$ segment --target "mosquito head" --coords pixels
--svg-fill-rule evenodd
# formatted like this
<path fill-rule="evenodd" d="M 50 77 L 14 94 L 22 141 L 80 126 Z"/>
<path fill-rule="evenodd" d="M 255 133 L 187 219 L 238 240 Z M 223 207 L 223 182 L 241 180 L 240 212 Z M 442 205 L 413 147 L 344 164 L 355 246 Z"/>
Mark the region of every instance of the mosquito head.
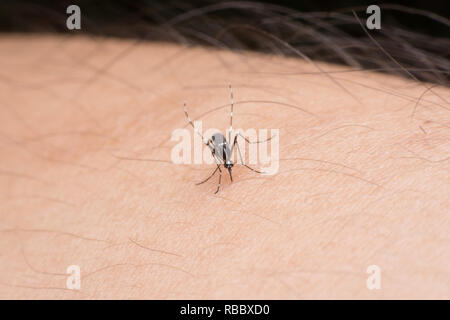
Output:
<path fill-rule="evenodd" d="M 234 164 L 231 160 L 224 162 L 224 167 L 228 170 L 231 182 L 232 180 L 233 182 L 232 173 L 232 168 L 234 165 Z"/>
<path fill-rule="evenodd" d="M 225 160 L 224 167 L 230 171 L 231 171 L 231 170 L 234 165 L 233 161 L 229 160 L 227 160 L 226 162 Z"/>

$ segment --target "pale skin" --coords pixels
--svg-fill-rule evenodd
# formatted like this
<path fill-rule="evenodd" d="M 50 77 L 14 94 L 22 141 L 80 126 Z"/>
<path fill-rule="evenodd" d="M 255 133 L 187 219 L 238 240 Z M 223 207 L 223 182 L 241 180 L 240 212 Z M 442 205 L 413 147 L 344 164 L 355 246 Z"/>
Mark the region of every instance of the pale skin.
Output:
<path fill-rule="evenodd" d="M 367 299 L 450 298 L 449 137 L 449 89 L 407 79 L 371 72 L 333 72 L 327 76 L 303 59 L 185 47 L 175 45 L 72 37 L 15 35 L 0 38 L 0 198 L 0 298 L 25 299 L 49 298 L 66 299 L 130 298 L 145 299 L 249 299 L 358 298 Z M 171 133 L 178 128 L 189 128 L 182 109 L 186 99 L 193 120 L 202 115 L 203 127 L 223 130 L 229 125 L 229 82 L 233 87 L 235 97 L 234 124 L 235 128 L 280 128 L 280 169 L 275 176 L 263 176 L 237 165 L 233 168 L 233 184 L 224 173 L 220 192 L 215 194 L 218 176 L 197 187 L 214 169 L 214 165 L 176 165 L 171 162 Z M 68 266 L 81 266 L 81 290 L 71 290 L 66 287 Z M 381 271 L 381 289 L 367 289 L 368 267 L 375 264 Z M 341 71 L 349 68 L 321 63 L 322 71 Z"/>

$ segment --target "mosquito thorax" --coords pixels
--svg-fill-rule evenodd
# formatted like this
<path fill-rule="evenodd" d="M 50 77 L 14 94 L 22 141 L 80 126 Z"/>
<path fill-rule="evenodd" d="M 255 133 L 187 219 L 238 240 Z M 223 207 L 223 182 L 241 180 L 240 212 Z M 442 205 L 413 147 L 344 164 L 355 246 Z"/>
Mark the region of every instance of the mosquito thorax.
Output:
<path fill-rule="evenodd" d="M 219 146 L 220 145 L 223 143 L 228 144 L 227 140 L 226 139 L 223 135 L 222 133 L 218 132 L 218 133 L 213 134 L 211 138 L 215 145 Z"/>

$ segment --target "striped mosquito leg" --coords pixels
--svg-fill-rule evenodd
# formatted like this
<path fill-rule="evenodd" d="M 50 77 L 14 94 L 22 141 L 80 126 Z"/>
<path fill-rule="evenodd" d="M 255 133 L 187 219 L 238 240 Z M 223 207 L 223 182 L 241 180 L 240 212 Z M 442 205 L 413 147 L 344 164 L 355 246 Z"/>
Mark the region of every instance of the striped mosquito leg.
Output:
<path fill-rule="evenodd" d="M 187 109 L 187 105 L 185 101 L 184 103 L 184 112 L 187 120 L 192 127 L 195 133 L 196 132 L 202 139 L 203 143 L 209 147 L 209 141 L 204 138 L 203 136 L 194 125 L 190 117 L 189 116 Z"/>
<path fill-rule="evenodd" d="M 216 194 L 219 192 L 221 184 L 222 174 L 222 169 L 221 171 L 219 167 L 220 174 L 219 175 L 219 180 L 217 189 L 215 193 Z"/>
<path fill-rule="evenodd" d="M 246 164 L 245 163 L 242 157 L 242 155 L 240 149 L 238 141 L 237 143 L 237 138 L 238 136 L 236 134 L 234 144 L 232 145 L 236 145 L 236 146 L 238 150 L 239 155 L 241 162 L 242 165 L 247 168 L 257 173 L 263 174 L 264 172 L 257 170 L 252 168 Z"/>

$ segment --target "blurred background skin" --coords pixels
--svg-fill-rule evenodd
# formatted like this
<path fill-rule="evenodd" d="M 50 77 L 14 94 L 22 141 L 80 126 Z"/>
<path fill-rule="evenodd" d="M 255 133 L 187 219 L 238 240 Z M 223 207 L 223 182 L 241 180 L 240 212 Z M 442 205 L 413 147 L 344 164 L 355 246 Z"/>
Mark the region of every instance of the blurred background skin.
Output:
<path fill-rule="evenodd" d="M 151 299 L 244 298 L 446 298 L 450 297 L 448 236 L 450 228 L 448 163 L 449 147 L 448 28 L 444 3 L 413 1 L 381 5 L 383 29 L 370 31 L 371 40 L 352 13 L 352 8 L 364 24 L 367 5 L 353 1 L 293 2 L 129 1 L 2 1 L 0 5 L 0 235 L 0 298 L 147 298 Z M 266 178 L 236 166 L 232 185 L 224 175 L 222 192 L 214 196 L 217 180 L 194 186 L 211 172 L 211 166 L 174 166 L 170 161 L 172 129 L 186 127 L 181 103 L 187 99 L 193 118 L 204 115 L 205 127 L 225 128 L 228 122 L 228 110 L 209 111 L 229 102 L 228 83 L 233 83 L 236 101 L 235 123 L 237 127 L 280 128 L 281 146 L 280 174 Z M 67 4 L 78 4 L 82 11 L 82 30 L 69 32 L 65 26 Z M 381 290 L 369 290 L 366 285 L 369 265 L 378 265 L 382 271 Z M 81 267 L 81 290 L 67 288 L 67 268 L 73 264 Z M 328 76 L 302 57 L 302 53 L 315 61 Z"/>

